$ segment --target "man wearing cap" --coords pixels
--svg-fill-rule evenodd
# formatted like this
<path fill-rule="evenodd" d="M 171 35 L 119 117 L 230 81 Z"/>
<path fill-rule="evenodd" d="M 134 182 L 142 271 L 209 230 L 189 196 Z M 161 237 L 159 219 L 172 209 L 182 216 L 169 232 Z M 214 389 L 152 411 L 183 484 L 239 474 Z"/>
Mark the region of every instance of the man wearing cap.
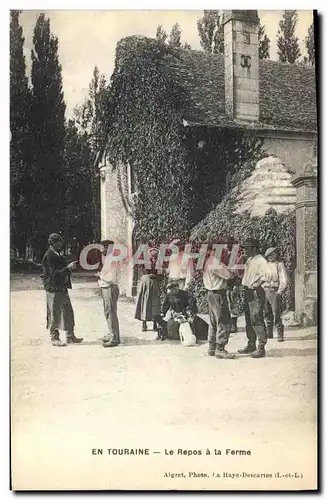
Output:
<path fill-rule="evenodd" d="M 119 323 L 117 313 L 117 304 L 119 296 L 118 278 L 118 262 L 112 262 L 110 256 L 113 250 L 114 242 L 110 240 L 104 240 L 99 243 L 104 247 L 101 252 L 104 258 L 101 271 L 97 274 L 98 280 L 98 284 L 101 290 L 103 300 L 104 314 L 107 322 L 108 330 L 108 334 L 101 339 L 103 347 L 117 347 L 120 343 Z"/>
<path fill-rule="evenodd" d="M 44 288 L 46 292 L 47 306 L 47 327 L 50 331 L 51 345 L 60 347 L 67 345 L 59 339 L 59 329 L 66 331 L 67 337 L 67 343 L 80 343 L 84 339 L 75 337 L 74 332 L 74 313 L 68 292 L 68 289 L 72 288 L 70 275 L 72 271 L 77 265 L 76 261 L 66 265 L 65 259 L 59 254 L 64 244 L 63 238 L 58 234 L 54 233 L 49 236 L 48 242 L 49 247 L 44 256 L 42 261 L 43 273 L 42 275 Z"/>
<path fill-rule="evenodd" d="M 283 262 L 277 261 L 277 252 L 275 247 L 269 247 L 265 253 L 265 257 L 267 260 L 267 266 L 266 279 L 263 284 L 266 296 L 265 309 L 265 314 L 267 330 L 267 338 L 273 338 L 273 327 L 276 326 L 277 332 L 277 341 L 281 343 L 284 339 L 284 326 L 281 319 L 282 299 L 282 294 L 287 286 L 288 279 L 286 270 Z"/>
<path fill-rule="evenodd" d="M 267 342 L 267 334 L 264 319 L 265 297 L 265 292 L 262 286 L 265 280 L 266 274 L 266 259 L 260 254 L 258 241 L 254 239 L 250 239 L 241 244 L 243 249 L 245 262 L 245 269 L 242 282 L 245 292 L 245 300 L 244 307 L 245 311 L 246 331 L 248 342 L 246 347 L 237 351 L 241 354 L 252 354 L 252 358 L 261 358 L 265 356 L 265 346 Z"/>

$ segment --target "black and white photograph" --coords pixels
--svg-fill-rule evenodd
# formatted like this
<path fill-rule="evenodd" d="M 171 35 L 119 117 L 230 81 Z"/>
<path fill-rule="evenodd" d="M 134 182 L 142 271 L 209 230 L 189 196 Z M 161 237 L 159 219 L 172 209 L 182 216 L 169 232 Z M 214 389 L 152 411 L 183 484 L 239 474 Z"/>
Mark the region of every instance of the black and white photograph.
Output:
<path fill-rule="evenodd" d="M 312 10 L 110 10 L 104 10 L 8 10 L 10 41 L 10 473 L 11 491 L 318 491 L 318 289 L 317 280 L 318 240 L 318 135 L 317 92 L 319 12 Z"/>

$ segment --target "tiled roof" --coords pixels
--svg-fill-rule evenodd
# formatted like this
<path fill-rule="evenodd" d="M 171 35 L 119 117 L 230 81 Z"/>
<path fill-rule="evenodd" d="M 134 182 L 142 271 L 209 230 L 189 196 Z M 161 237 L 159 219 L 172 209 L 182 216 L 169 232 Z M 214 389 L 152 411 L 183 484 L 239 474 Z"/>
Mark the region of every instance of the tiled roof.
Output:
<path fill-rule="evenodd" d="M 298 64 L 291 65 L 269 60 L 259 62 L 259 72 L 260 112 L 259 123 L 250 123 L 249 128 L 257 129 L 261 128 L 283 130 L 292 130 L 315 131 L 317 127 L 316 104 L 316 85 L 314 68 Z M 169 58 L 169 71 L 173 70 L 176 79 L 185 89 L 187 94 L 190 98 L 189 109 L 185 119 L 191 123 L 218 126 L 236 126 L 237 124 L 225 115 L 224 66 L 224 57 L 220 55 L 214 55 L 199 51 L 190 51 L 182 50 L 179 57 Z"/>

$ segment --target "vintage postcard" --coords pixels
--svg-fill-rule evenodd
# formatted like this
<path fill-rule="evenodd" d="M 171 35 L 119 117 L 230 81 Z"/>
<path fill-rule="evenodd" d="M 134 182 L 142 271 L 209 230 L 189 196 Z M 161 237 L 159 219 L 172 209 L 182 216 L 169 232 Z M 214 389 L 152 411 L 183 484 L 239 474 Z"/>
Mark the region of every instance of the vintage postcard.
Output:
<path fill-rule="evenodd" d="M 15 491 L 135 490 L 174 491 L 301 491 L 318 489 L 317 436 L 317 116 L 315 43 L 318 27 L 318 12 L 306 10 L 184 10 L 174 11 L 10 10 L 11 354 L 11 488 Z"/>

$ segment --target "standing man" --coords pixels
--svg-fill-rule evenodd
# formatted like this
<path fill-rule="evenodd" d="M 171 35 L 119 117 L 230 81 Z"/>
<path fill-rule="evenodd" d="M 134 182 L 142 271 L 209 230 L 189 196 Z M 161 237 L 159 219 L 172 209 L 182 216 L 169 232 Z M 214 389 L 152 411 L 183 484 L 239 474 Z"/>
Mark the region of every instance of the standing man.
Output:
<path fill-rule="evenodd" d="M 235 354 L 229 353 L 225 348 L 228 342 L 231 330 L 231 318 L 227 299 L 228 281 L 233 276 L 225 264 L 215 258 L 215 250 L 210 247 L 203 275 L 203 281 L 204 285 L 207 290 L 207 298 L 209 309 L 209 321 L 210 319 L 208 338 L 209 344 L 208 355 L 221 359 L 235 359 Z M 212 264 L 211 259 L 214 259 Z"/>
<path fill-rule="evenodd" d="M 64 258 L 60 254 L 64 244 L 63 238 L 58 234 L 54 233 L 49 236 L 48 241 L 49 247 L 44 256 L 42 261 L 43 273 L 42 277 L 47 301 L 47 327 L 50 331 L 51 345 L 60 347 L 67 345 L 59 339 L 59 329 L 66 331 L 67 339 L 67 343 L 80 343 L 84 339 L 75 337 L 74 332 L 74 313 L 68 292 L 68 289 L 72 288 L 70 275 L 72 271 L 77 265 L 77 261 L 69 263 L 67 266 Z"/>
<path fill-rule="evenodd" d="M 233 277 L 228 284 L 227 297 L 231 319 L 231 333 L 237 333 L 238 331 L 237 319 L 243 313 L 239 309 L 238 298 L 240 292 L 241 286 L 241 281 L 243 274 L 243 270 L 238 270 L 233 273 Z M 235 263 L 238 265 L 243 263 L 243 253 L 241 248 L 237 244 L 233 238 L 229 237 L 227 241 L 226 249 L 224 247 L 221 254 L 221 262 L 227 266 L 231 265 L 230 260 L 232 254 L 233 246 L 236 245 L 238 246 L 238 250 Z"/>
<path fill-rule="evenodd" d="M 277 341 L 281 343 L 284 339 L 284 326 L 281 319 L 282 301 L 282 294 L 286 288 L 288 280 L 286 270 L 283 262 L 277 261 L 277 252 L 275 247 L 269 247 L 265 253 L 265 257 L 267 260 L 267 274 L 265 282 L 262 284 L 266 294 L 265 311 L 267 334 L 267 338 L 273 338 L 273 327 L 276 326 L 277 332 Z"/>
<path fill-rule="evenodd" d="M 101 339 L 103 347 L 114 347 L 120 345 L 120 340 L 119 323 L 117 313 L 117 304 L 119 296 L 118 277 L 118 262 L 112 262 L 109 256 L 110 256 L 113 250 L 114 242 L 110 240 L 105 240 L 100 242 L 103 247 L 102 254 L 105 258 L 101 271 L 97 275 L 99 279 L 98 284 L 102 293 L 104 312 L 108 328 L 108 334 Z"/>
<path fill-rule="evenodd" d="M 266 259 L 260 254 L 258 240 L 250 239 L 242 244 L 245 261 L 245 270 L 242 281 L 242 284 L 245 290 L 245 301 L 244 305 L 245 313 L 246 331 L 248 342 L 246 347 L 237 351 L 241 354 L 252 354 L 252 358 L 261 358 L 265 356 L 265 346 L 267 342 L 267 334 L 264 319 L 265 297 L 265 292 L 262 286 L 266 276 Z"/>

